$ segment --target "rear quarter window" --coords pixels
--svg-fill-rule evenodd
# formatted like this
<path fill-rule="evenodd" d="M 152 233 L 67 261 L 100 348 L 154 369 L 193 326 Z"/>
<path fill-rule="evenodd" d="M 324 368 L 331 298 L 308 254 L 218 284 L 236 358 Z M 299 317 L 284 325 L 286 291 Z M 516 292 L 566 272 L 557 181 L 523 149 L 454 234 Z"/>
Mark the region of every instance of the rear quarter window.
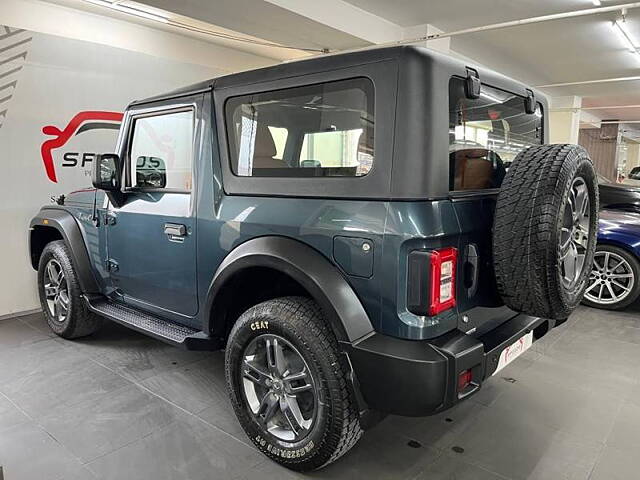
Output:
<path fill-rule="evenodd" d="M 480 99 L 468 99 L 465 94 L 465 80 L 453 76 L 449 85 L 449 137 L 450 191 L 465 191 L 482 190 L 499 188 L 511 163 L 518 153 L 531 146 L 543 144 L 543 117 L 542 106 L 538 103 L 535 114 L 527 114 L 525 110 L 524 97 L 485 85 L 482 85 Z"/>
<path fill-rule="evenodd" d="M 232 173 L 238 176 L 271 177 L 359 177 L 366 175 L 373 167 L 374 157 L 374 134 L 375 120 L 373 83 L 364 77 L 229 98 L 225 105 L 225 115 Z"/>

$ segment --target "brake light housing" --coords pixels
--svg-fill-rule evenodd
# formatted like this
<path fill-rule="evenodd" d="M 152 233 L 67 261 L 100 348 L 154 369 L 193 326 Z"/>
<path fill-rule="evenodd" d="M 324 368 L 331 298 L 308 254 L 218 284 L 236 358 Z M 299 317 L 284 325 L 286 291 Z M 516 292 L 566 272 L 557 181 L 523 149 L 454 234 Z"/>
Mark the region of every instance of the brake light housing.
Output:
<path fill-rule="evenodd" d="M 408 264 L 407 293 L 407 307 L 410 312 L 422 316 L 434 316 L 456 306 L 456 276 L 458 252 L 456 248 L 448 247 L 434 250 L 415 250 L 409 253 Z"/>
<path fill-rule="evenodd" d="M 456 306 L 456 297 L 455 288 L 457 260 L 457 248 L 446 248 L 432 251 L 430 257 L 430 294 L 429 315 L 433 316 Z"/>

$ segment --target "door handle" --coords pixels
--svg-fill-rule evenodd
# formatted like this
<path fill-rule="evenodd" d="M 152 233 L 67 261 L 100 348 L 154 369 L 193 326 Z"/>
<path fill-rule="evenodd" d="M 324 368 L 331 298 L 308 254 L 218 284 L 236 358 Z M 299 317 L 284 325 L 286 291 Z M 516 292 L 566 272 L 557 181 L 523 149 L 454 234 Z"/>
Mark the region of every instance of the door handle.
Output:
<path fill-rule="evenodd" d="M 472 297 L 476 293 L 478 285 L 479 268 L 479 255 L 475 244 L 467 244 L 465 251 L 464 278 L 464 283 L 467 290 L 467 296 Z"/>
<path fill-rule="evenodd" d="M 187 234 L 187 229 L 185 225 L 181 224 L 165 223 L 164 228 L 164 233 L 172 237 L 185 237 Z"/>

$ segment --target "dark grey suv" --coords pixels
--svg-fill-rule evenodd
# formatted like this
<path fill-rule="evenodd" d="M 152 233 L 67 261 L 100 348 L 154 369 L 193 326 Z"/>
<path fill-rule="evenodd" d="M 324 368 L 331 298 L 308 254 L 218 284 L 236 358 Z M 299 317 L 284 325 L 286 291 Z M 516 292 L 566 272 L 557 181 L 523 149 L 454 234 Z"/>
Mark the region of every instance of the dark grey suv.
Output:
<path fill-rule="evenodd" d="M 93 333 L 105 317 L 186 349 L 225 349 L 228 388 L 237 417 L 255 446 L 274 460 L 299 471 L 322 467 L 345 454 L 382 414 L 428 415 L 443 411 L 477 392 L 484 382 L 571 314 L 582 298 L 594 253 L 598 195 L 592 163 L 582 148 L 570 145 L 547 145 L 547 99 L 519 83 L 422 48 L 396 47 L 320 57 L 226 76 L 131 104 L 126 110 L 115 154 L 104 154 L 94 163 L 93 189 L 71 193 L 54 205 L 44 207 L 31 223 L 31 261 L 37 272 L 42 306 L 52 331 L 69 339 Z"/>

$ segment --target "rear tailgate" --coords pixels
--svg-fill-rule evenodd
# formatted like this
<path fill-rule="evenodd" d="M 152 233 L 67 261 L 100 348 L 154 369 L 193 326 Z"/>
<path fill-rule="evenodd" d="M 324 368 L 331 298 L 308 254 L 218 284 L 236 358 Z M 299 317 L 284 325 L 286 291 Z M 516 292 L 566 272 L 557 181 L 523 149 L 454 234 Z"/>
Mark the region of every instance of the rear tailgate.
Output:
<path fill-rule="evenodd" d="M 494 275 L 491 251 L 491 245 L 493 218 L 497 193 L 456 198 L 452 200 L 460 228 L 459 253 L 462 272 L 458 277 L 457 292 L 457 303 L 459 315 L 458 329 L 478 337 L 499 325 L 510 318 L 514 317 L 517 313 L 505 306 L 499 296 Z"/>

